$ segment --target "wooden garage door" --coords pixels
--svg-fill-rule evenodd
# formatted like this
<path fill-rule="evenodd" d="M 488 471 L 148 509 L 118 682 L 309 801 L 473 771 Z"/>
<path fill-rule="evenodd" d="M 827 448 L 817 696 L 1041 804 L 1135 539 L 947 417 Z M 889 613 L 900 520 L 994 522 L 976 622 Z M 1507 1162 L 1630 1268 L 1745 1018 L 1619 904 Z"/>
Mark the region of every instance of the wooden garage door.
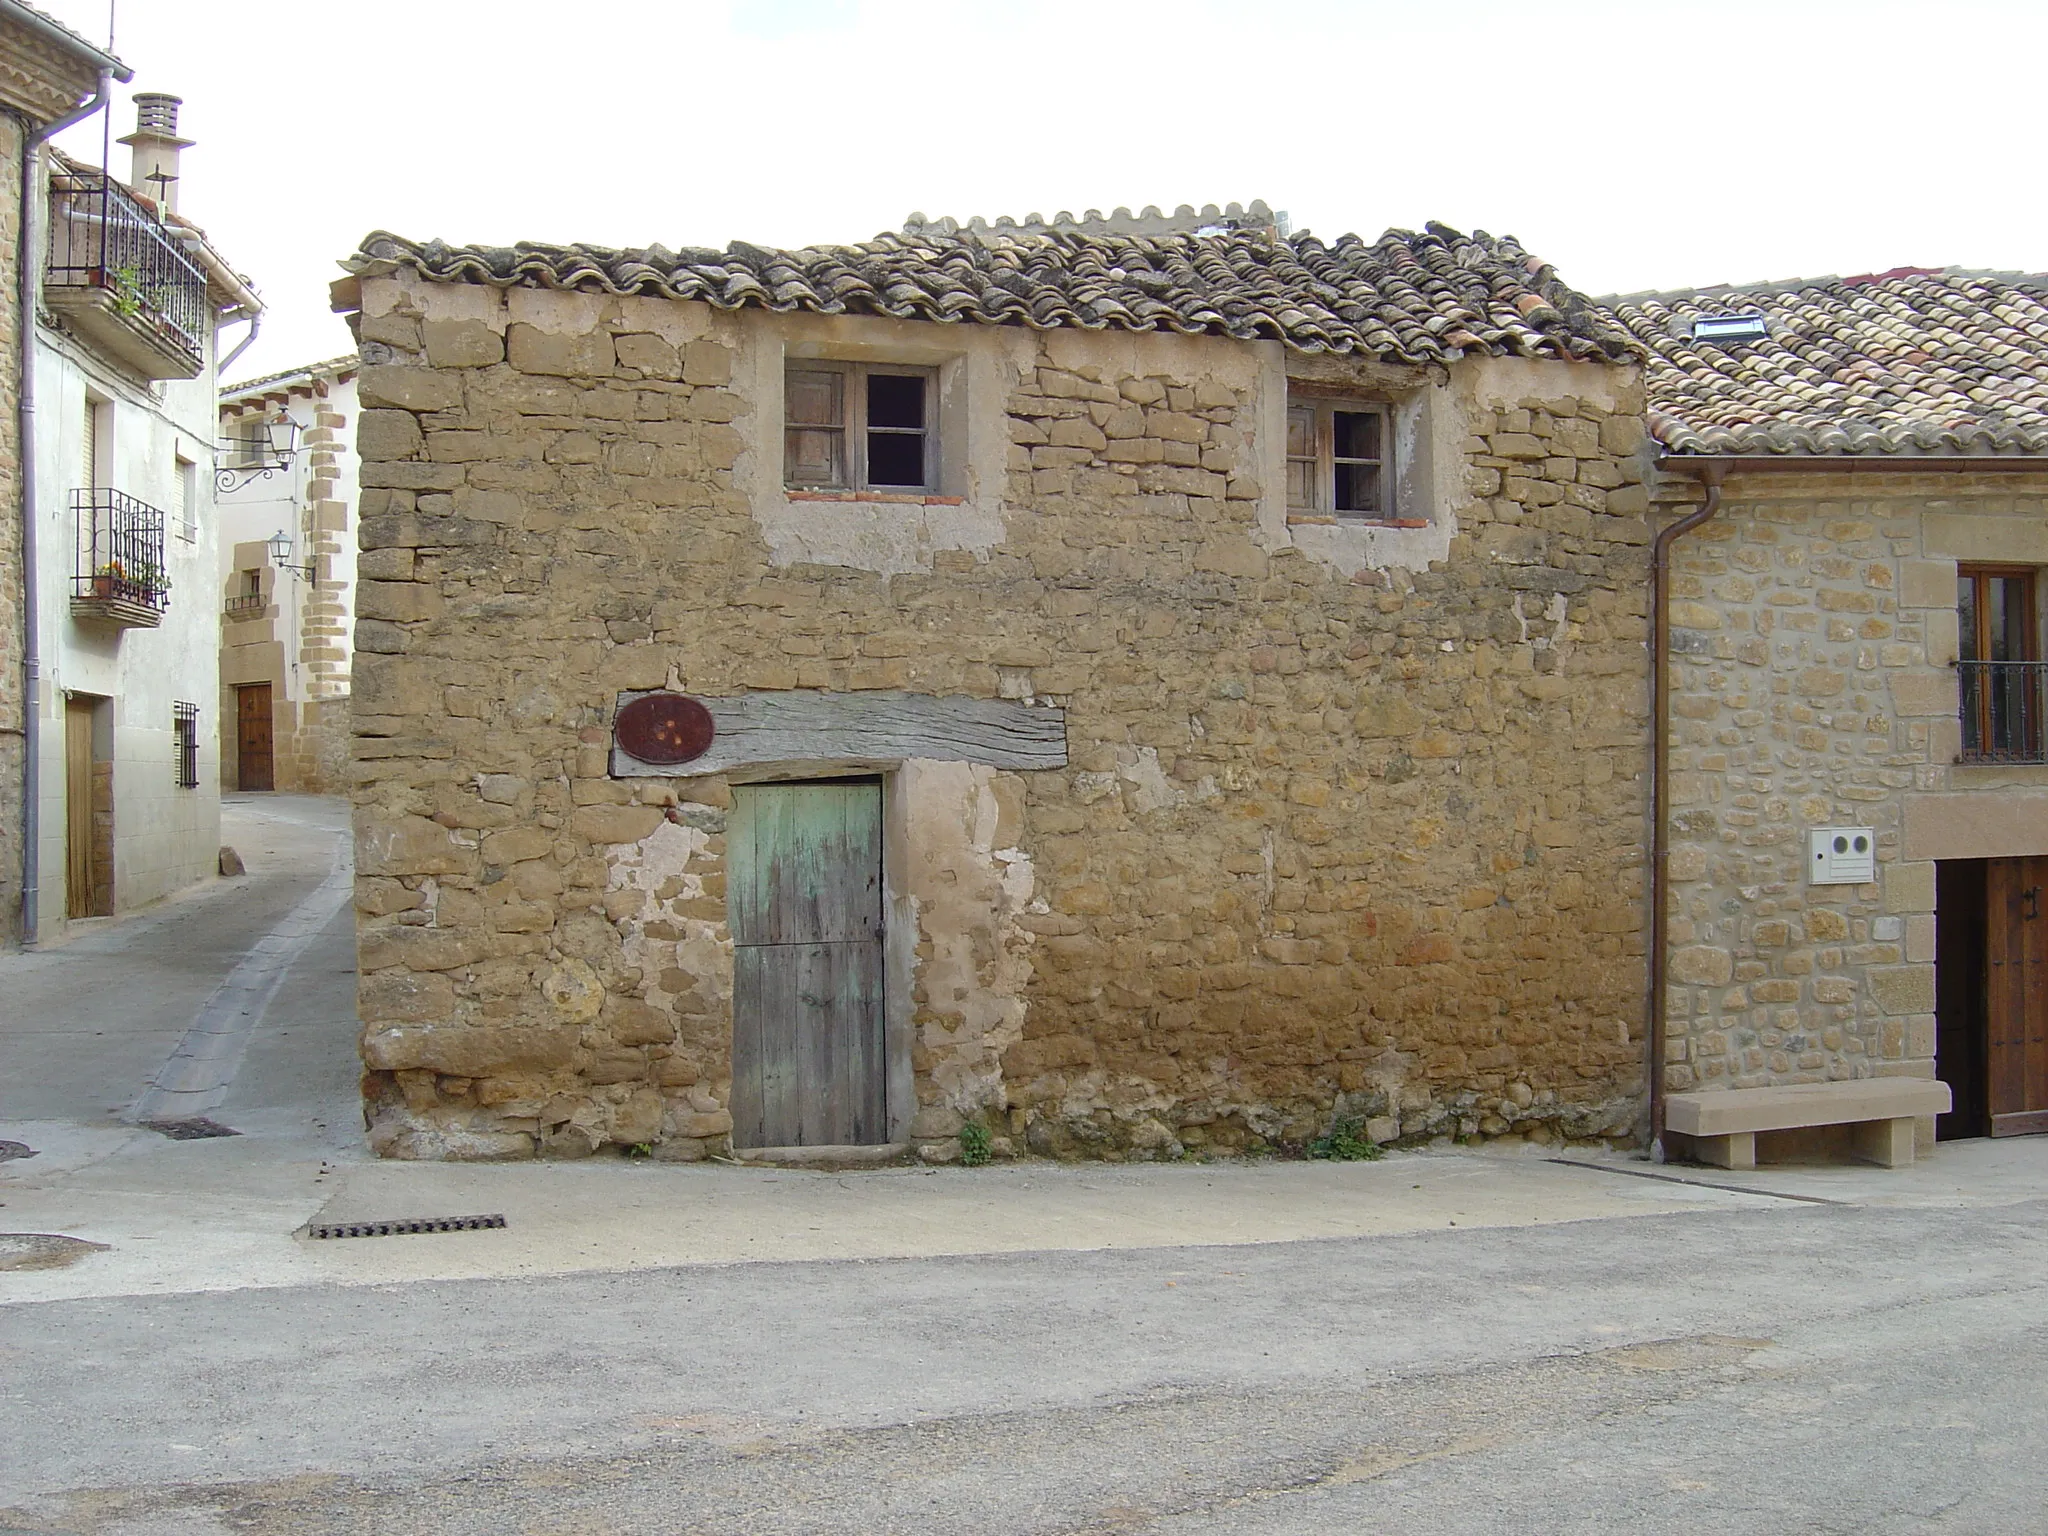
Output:
<path fill-rule="evenodd" d="M 887 1139 L 883 1037 L 883 912 L 880 784 L 873 780 L 738 786 L 728 836 L 728 906 L 735 956 L 732 1114 L 737 1147 L 879 1144 Z"/>

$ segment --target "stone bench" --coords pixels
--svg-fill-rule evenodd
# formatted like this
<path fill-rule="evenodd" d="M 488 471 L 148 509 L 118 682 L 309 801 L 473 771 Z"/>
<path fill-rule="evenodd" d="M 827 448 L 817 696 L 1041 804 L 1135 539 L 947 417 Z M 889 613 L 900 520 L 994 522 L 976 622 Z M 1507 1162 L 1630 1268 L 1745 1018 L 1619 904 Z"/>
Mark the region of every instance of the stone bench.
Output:
<path fill-rule="evenodd" d="M 1845 1124 L 1853 1127 L 1853 1153 L 1859 1159 L 1892 1168 L 1912 1164 L 1915 1153 L 1915 1119 L 1950 1111 L 1952 1095 L 1947 1084 L 1929 1079 L 1889 1077 L 1833 1082 L 1672 1094 L 1666 1100 L 1665 1129 L 1690 1139 L 1692 1151 L 1701 1161 L 1729 1169 L 1754 1169 L 1756 1133 Z"/>

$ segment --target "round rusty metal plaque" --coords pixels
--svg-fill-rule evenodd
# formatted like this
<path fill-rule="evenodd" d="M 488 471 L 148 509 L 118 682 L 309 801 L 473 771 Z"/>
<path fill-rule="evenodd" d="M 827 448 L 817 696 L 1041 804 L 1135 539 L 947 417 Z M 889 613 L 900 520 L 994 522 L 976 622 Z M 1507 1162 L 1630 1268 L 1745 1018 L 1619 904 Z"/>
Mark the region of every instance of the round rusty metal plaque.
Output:
<path fill-rule="evenodd" d="M 679 764 L 698 758 L 710 747 L 716 730 L 709 710 L 698 700 L 675 693 L 652 693 L 631 701 L 620 710 L 615 725 L 616 740 L 623 751 L 640 761 L 657 764 Z"/>

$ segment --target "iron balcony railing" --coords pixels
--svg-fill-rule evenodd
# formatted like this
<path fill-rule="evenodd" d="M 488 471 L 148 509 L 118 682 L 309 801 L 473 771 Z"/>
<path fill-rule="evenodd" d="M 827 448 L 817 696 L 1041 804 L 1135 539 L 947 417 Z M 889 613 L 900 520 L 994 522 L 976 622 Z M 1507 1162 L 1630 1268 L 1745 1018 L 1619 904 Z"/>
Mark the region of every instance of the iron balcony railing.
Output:
<path fill-rule="evenodd" d="M 45 280 L 51 287 L 102 289 L 123 318 L 189 358 L 195 368 L 203 366 L 211 320 L 205 272 L 179 245 L 167 227 L 116 180 L 101 171 L 64 171 L 52 176 L 50 238 Z"/>
<path fill-rule="evenodd" d="M 130 603 L 161 613 L 167 607 L 170 585 L 165 570 L 165 512 L 124 493 L 105 489 L 80 490 L 71 493 L 78 538 L 74 598 Z"/>
<path fill-rule="evenodd" d="M 2048 689 L 2048 661 L 1960 661 L 1956 664 L 1959 675 L 1962 748 L 1958 761 L 1966 763 L 2036 764 L 2048 762 L 2044 749 L 2044 689 Z"/>

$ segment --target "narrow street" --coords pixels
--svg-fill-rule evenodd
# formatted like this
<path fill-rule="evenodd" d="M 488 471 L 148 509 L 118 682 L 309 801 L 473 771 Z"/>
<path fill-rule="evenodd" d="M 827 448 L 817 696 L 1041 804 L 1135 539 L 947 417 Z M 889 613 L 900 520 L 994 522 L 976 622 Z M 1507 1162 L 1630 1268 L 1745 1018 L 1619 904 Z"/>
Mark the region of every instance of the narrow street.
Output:
<path fill-rule="evenodd" d="M 229 810 L 250 873 L 0 966 L 0 1136 L 35 1152 L 0 1164 L 0 1229 L 100 1243 L 0 1271 L 0 1531 L 182 1536 L 229 1532 L 1288 1533 L 1306 1531 L 2038 1531 L 2037 1448 L 2048 1428 L 2048 1147 L 2036 1139 L 1950 1143 L 1910 1170 L 1811 1165 L 1736 1175 L 1599 1157 L 1436 1151 L 1363 1164 L 1020 1165 L 835 1174 L 598 1160 L 513 1166 L 376 1164 L 364 1154 L 355 1110 L 349 930 L 341 911 L 294 951 L 262 946 L 329 878 L 343 818 L 333 802 L 254 796 Z M 210 1119 L 239 1134 L 179 1141 L 129 1121 L 223 983 L 254 953 L 284 955 L 276 996 L 259 999 Z M 503 1229 L 319 1241 L 309 1223 L 502 1214 Z"/>

